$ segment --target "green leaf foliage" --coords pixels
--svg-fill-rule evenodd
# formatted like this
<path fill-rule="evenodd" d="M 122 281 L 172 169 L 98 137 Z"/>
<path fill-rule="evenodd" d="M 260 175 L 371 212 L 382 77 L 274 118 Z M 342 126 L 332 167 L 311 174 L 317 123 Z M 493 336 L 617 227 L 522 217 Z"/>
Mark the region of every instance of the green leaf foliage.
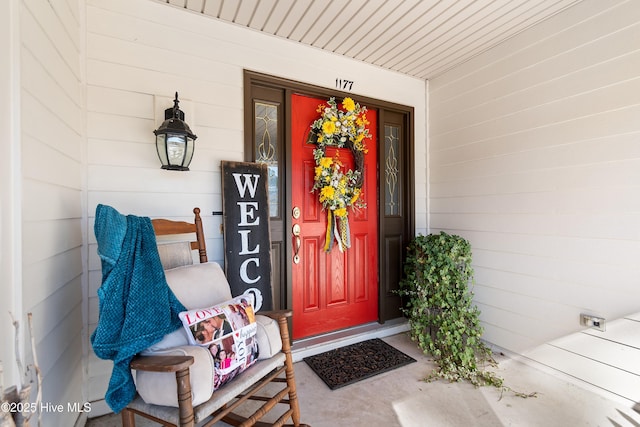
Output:
<path fill-rule="evenodd" d="M 426 354 L 430 354 L 435 360 L 438 367 L 427 379 L 431 380 L 440 378 L 452 381 L 461 381 L 466 380 L 477 386 L 490 385 L 503 388 L 503 380 L 484 368 L 489 365 L 496 366 L 491 351 L 481 340 L 483 329 L 479 321 L 480 310 L 472 304 L 473 294 L 470 288 L 473 282 L 472 255 L 470 243 L 462 237 L 441 232 L 441 234 L 419 235 L 410 242 L 404 267 L 404 278 L 400 285 L 399 293 L 403 298 L 404 305 L 403 312 L 409 319 L 412 338 Z"/>

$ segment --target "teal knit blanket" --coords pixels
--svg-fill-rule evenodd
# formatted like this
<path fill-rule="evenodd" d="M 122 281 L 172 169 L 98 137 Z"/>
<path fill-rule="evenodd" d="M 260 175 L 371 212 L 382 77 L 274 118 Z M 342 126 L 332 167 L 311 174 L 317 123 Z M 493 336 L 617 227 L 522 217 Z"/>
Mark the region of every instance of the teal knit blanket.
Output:
<path fill-rule="evenodd" d="M 102 283 L 97 292 L 99 299 L 99 317 L 98 326 L 91 336 L 91 341 L 95 354 L 102 359 L 114 360 L 113 369 L 105 399 L 115 413 L 119 413 L 135 396 L 136 390 L 129 364 L 135 355 L 161 340 L 164 335 L 182 327 L 178 314 L 186 309 L 177 299 L 167 284 L 157 249 L 155 235 L 150 218 L 131 215 L 124 216 L 109 206 L 98 204 L 94 228 L 102 269 Z"/>

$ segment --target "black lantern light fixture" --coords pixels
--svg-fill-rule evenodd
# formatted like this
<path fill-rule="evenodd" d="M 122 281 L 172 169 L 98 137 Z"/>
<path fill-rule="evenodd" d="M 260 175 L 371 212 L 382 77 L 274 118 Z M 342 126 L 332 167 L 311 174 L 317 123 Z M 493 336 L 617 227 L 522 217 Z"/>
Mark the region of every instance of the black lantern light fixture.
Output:
<path fill-rule="evenodd" d="M 192 159 L 194 151 L 194 143 L 197 137 L 196 135 L 192 133 L 190 128 L 184 120 L 184 112 L 179 109 L 178 91 L 175 93 L 174 106 L 165 110 L 165 120 L 157 130 L 153 130 L 156 137 L 156 144 L 157 152 L 162 164 L 162 169 L 185 171 L 189 171 L 188 167 Z"/>

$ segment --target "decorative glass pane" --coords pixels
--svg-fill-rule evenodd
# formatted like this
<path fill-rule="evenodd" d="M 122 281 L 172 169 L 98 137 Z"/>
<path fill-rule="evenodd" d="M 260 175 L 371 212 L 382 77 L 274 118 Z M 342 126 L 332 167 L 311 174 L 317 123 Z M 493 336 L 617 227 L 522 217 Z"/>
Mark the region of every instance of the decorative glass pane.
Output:
<path fill-rule="evenodd" d="M 278 162 L 278 105 L 261 102 L 256 102 L 254 109 L 255 135 L 255 156 L 256 162 L 267 164 L 269 177 L 268 182 L 268 191 L 270 214 L 271 217 L 279 217 L 280 194 L 279 190 L 280 186 Z"/>
<path fill-rule="evenodd" d="M 401 215 L 400 209 L 401 203 L 401 198 L 400 189 L 402 188 L 401 175 L 399 168 L 400 164 L 399 159 L 400 135 L 401 127 L 393 125 L 384 125 L 384 159 L 385 181 L 383 184 L 385 188 L 384 192 L 385 196 L 385 215 L 390 216 Z"/>

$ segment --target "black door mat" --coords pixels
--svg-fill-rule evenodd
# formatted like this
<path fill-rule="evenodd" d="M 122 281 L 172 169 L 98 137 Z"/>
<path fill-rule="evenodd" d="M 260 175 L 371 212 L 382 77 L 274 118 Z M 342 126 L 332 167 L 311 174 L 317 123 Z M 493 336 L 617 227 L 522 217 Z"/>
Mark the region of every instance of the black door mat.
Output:
<path fill-rule="evenodd" d="M 417 361 L 391 346 L 380 339 L 373 339 L 350 345 L 305 358 L 303 359 L 309 366 L 327 385 L 330 389 L 334 390 L 394 369 L 395 369 Z"/>

